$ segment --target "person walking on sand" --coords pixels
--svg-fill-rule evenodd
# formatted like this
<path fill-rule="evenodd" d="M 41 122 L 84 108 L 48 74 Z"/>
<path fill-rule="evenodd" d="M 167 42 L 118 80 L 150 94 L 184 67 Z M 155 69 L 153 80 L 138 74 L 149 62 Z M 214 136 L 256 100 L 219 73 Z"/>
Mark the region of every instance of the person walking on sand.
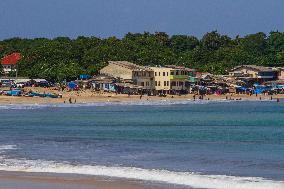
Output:
<path fill-rule="evenodd" d="M 72 100 L 70 96 L 69 101 L 69 103 L 72 104 Z"/>

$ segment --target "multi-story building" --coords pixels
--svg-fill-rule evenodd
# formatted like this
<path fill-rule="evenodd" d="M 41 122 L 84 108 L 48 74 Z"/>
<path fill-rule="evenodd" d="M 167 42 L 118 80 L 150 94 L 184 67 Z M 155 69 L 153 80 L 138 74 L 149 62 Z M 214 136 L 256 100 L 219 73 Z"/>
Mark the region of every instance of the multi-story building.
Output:
<path fill-rule="evenodd" d="M 252 65 L 241 65 L 243 66 L 238 66 L 233 69 L 232 72 L 228 73 L 232 76 L 237 76 L 235 75 L 246 77 L 253 79 L 258 82 L 262 82 L 266 81 L 275 80 L 278 78 L 278 69 L 269 67 L 258 66 Z"/>
<path fill-rule="evenodd" d="M 135 70 L 134 69 L 132 79 L 133 77 L 133 83 L 136 85 L 141 86 L 143 90 L 151 91 L 155 90 L 155 84 L 154 75 L 154 71 L 151 69 L 146 67 L 142 69 L 139 69 Z"/>
<path fill-rule="evenodd" d="M 133 72 L 133 81 L 135 85 L 142 86 L 144 91 L 145 90 L 150 91 L 155 94 L 160 93 L 169 93 L 171 89 L 170 82 L 170 80 L 171 68 L 159 67 L 146 67 L 143 69 L 138 69 L 134 71 Z"/>
<path fill-rule="evenodd" d="M 129 62 L 119 61 L 113 62 L 115 61 L 110 61 L 108 66 L 100 70 L 100 73 L 106 75 L 116 78 L 127 80 L 132 80 L 134 85 L 139 86 L 145 92 L 156 94 L 162 93 L 166 94 L 173 93 L 178 93 L 187 90 L 188 86 L 190 82 L 189 77 L 195 77 L 195 71 L 184 67 L 172 66 L 161 67 L 159 66 L 153 67 L 149 67 L 139 66 Z"/>
<path fill-rule="evenodd" d="M 171 68 L 161 67 L 150 67 L 154 72 L 154 73 L 155 91 L 159 93 L 166 93 L 166 94 L 170 93 L 171 87 L 170 80 Z"/>
<path fill-rule="evenodd" d="M 177 66 L 173 65 L 168 65 L 165 67 L 171 68 L 170 78 L 170 82 L 171 90 L 174 92 L 179 91 L 183 91 L 187 89 L 189 79 L 188 70 L 184 67 Z"/>
<path fill-rule="evenodd" d="M 142 69 L 135 70 L 133 73 L 133 78 L 134 84 L 138 85 L 143 87 L 144 90 L 152 91 L 154 93 L 178 93 L 182 91 L 186 91 L 188 88 L 190 82 L 188 78 L 193 76 L 193 70 L 182 67 L 172 66 L 167 66 L 165 67 L 149 67 Z"/>

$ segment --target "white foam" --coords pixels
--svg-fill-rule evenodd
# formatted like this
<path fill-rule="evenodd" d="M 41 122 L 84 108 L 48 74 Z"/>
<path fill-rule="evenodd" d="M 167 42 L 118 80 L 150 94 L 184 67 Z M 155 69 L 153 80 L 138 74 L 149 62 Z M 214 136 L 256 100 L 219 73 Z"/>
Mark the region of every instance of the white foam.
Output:
<path fill-rule="evenodd" d="M 261 178 L 247 177 L 240 177 L 216 175 L 203 175 L 195 173 L 185 172 L 176 172 L 164 170 L 145 169 L 129 167 L 117 167 L 95 166 L 80 165 L 76 166 L 65 163 L 58 163 L 49 161 L 45 161 L 17 160 L 8 159 L 0 161 L 0 170 L 7 171 L 33 172 L 36 173 L 52 173 L 75 174 L 88 175 L 112 177 L 119 178 L 134 179 L 146 181 L 157 182 L 179 185 L 183 185 L 195 188 L 220 189 L 284 189 L 284 182 L 278 181 L 266 180 Z"/>
<path fill-rule="evenodd" d="M 7 150 L 12 150 L 17 149 L 16 146 L 17 145 L 0 145 L 0 152 Z"/>
<path fill-rule="evenodd" d="M 86 107 L 107 106 L 152 106 L 162 106 L 173 105 L 194 104 L 201 104 L 216 103 L 227 102 L 231 102 L 233 101 L 219 100 L 212 100 L 208 101 L 204 100 L 198 100 L 194 101 L 189 99 L 187 100 L 153 100 L 145 101 L 147 100 L 138 101 L 118 102 L 101 102 L 87 103 L 67 104 L 62 103 L 54 104 L 11 104 L 3 105 L 5 104 L 0 105 L 0 110 L 22 110 L 49 108 L 56 108 L 81 107 Z"/>

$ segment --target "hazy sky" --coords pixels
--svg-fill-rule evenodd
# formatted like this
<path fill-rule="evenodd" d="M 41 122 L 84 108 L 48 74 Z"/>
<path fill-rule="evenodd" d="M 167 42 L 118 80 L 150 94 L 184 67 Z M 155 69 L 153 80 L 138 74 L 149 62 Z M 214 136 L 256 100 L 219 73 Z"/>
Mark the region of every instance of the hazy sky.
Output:
<path fill-rule="evenodd" d="M 217 30 L 221 33 L 229 35 L 233 37 L 238 34 L 244 35 L 261 31 L 268 33 L 273 30 L 284 31 L 284 0 L 0 0 L 0 39 L 15 37 L 25 37 L 29 38 L 40 37 L 46 37 L 50 38 L 58 36 L 63 36 L 76 37 L 80 35 L 105 37 L 112 36 L 122 37 L 126 32 L 162 31 L 172 34 L 185 34 L 194 35 L 199 37 L 208 31 Z"/>

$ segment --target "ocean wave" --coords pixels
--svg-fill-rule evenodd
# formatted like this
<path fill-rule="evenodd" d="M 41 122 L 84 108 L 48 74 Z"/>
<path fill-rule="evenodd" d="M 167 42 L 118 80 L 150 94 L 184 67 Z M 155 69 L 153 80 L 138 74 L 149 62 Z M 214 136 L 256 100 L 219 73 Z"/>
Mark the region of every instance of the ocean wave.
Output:
<path fill-rule="evenodd" d="M 16 145 L 0 145 L 0 153 L 6 150 L 13 150 L 17 149 Z"/>
<path fill-rule="evenodd" d="M 102 166 L 72 165 L 65 163 L 59 163 L 50 161 L 34 160 L 25 160 L 3 159 L 0 162 L 0 170 L 5 171 L 30 172 L 35 173 L 48 173 L 71 174 L 89 175 L 110 177 L 117 178 L 132 179 L 144 181 L 155 182 L 187 186 L 195 188 L 218 189 L 284 189 L 284 182 L 280 181 L 266 180 L 262 178 L 250 177 L 237 177 L 233 176 L 211 175 L 205 175 L 188 172 L 177 172 L 164 170 L 146 169 L 131 167 L 112 167 Z"/>

